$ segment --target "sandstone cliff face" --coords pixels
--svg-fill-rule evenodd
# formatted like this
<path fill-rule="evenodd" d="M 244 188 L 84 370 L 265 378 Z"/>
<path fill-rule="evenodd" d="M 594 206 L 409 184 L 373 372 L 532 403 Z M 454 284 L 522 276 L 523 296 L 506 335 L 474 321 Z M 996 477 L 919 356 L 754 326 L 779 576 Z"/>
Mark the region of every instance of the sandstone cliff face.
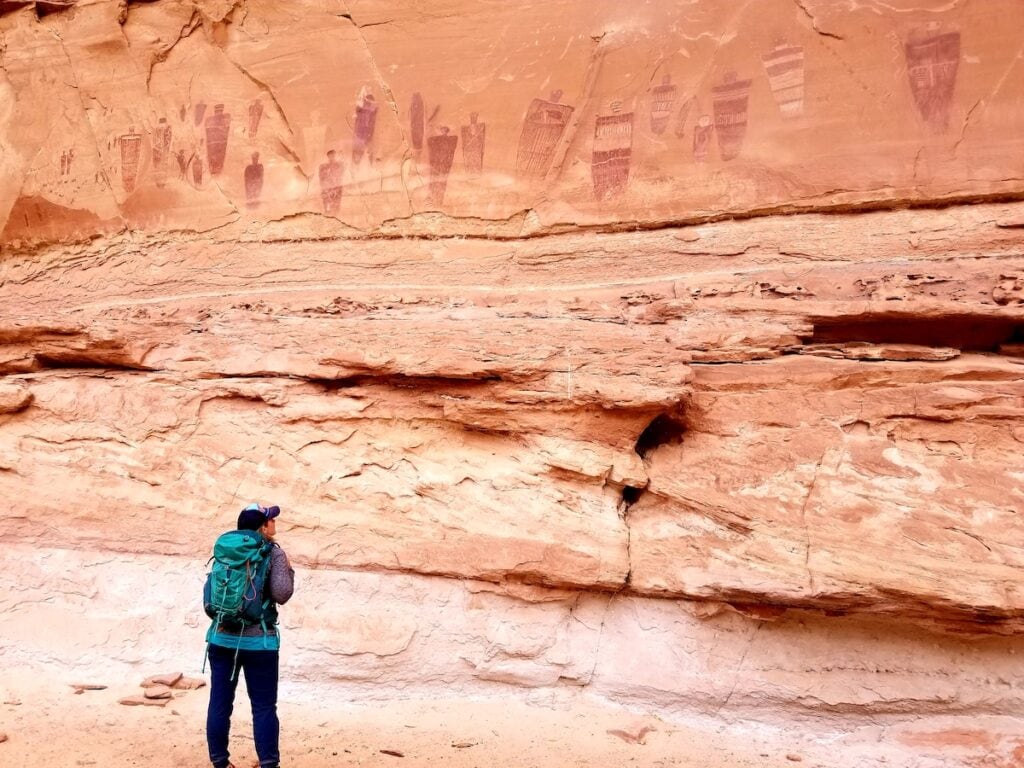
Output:
<path fill-rule="evenodd" d="M 0 653 L 21 664 L 134 665 L 200 642 L 194 595 L 211 538 L 252 498 L 281 504 L 283 538 L 308 591 L 284 619 L 297 648 L 288 675 L 374 696 L 433 690 L 579 689 L 676 715 L 763 720 L 783 729 L 805 716 L 855 733 L 873 718 L 997 718 L 1018 713 L 1023 682 L 1012 655 L 1024 625 L 1024 462 L 1024 166 L 1020 3 L 859 2 L 465 4 L 155 2 L 3 3 L 0 18 L 0 220 L 0 493 L 10 501 L 2 535 L 17 594 L 0 605 L 28 629 L 0 633 Z M 167 587 L 159 606 L 137 607 L 125 627 L 123 599 L 155 573 Z M 994 722 L 987 753 L 1011 755 L 1019 721 Z M 954 760 L 908 735 L 912 759 Z M 55 637 L 46 630 L 73 619 L 76 637 Z"/>

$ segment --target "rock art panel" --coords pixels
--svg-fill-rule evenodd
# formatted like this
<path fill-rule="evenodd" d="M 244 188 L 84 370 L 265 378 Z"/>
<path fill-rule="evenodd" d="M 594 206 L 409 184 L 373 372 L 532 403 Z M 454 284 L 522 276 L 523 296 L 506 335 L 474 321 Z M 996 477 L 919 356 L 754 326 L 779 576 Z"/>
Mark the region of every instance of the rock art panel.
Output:
<path fill-rule="evenodd" d="M 621 104 L 615 103 L 611 106 L 612 114 L 597 116 L 595 123 L 592 157 L 591 163 L 594 194 L 596 199 L 603 200 L 622 194 L 628 185 L 632 153 L 634 112 L 620 112 Z"/>
<path fill-rule="evenodd" d="M 167 166 L 171 152 L 172 136 L 172 128 L 165 117 L 161 117 L 153 132 L 152 141 L 152 163 L 155 183 L 159 187 L 164 187 L 167 177 Z"/>
<path fill-rule="evenodd" d="M 336 157 L 336 150 L 328 150 L 327 155 L 327 160 L 319 166 L 318 173 L 321 197 L 324 213 L 335 217 L 338 213 L 343 192 L 343 176 L 344 166 Z"/>
<path fill-rule="evenodd" d="M 139 163 L 141 151 L 142 136 L 134 131 L 134 127 L 130 127 L 128 133 L 121 135 L 118 139 L 118 145 L 120 153 L 120 167 L 124 191 L 130 194 L 135 190 L 139 172 Z"/>
<path fill-rule="evenodd" d="M 783 118 L 792 118 L 802 116 L 804 108 L 804 82 L 805 78 L 804 57 L 804 50 L 802 46 L 788 44 L 784 41 L 778 41 L 771 51 L 762 56 L 765 71 L 768 77 L 772 94 Z"/>
<path fill-rule="evenodd" d="M 74 160 L 75 152 L 74 147 L 66 150 L 62 151 L 60 159 L 60 176 L 70 176 L 72 173 L 72 165 Z"/>
<path fill-rule="evenodd" d="M 425 108 L 423 98 L 420 92 L 413 93 L 410 109 L 410 138 L 413 149 L 418 150 L 422 149 L 423 145 L 425 126 Z"/>
<path fill-rule="evenodd" d="M 478 121 L 478 113 L 474 112 L 470 114 L 470 123 L 462 126 L 461 131 L 463 154 L 463 160 L 466 173 L 471 176 L 478 176 L 482 173 L 486 134 L 486 124 Z"/>
<path fill-rule="evenodd" d="M 251 141 L 257 138 L 260 125 L 264 110 L 262 101 L 257 99 L 250 102 L 248 109 L 248 124 L 247 134 Z"/>
<path fill-rule="evenodd" d="M 372 163 L 372 157 L 367 154 L 374 137 L 378 108 L 374 95 L 369 88 L 364 86 L 359 95 L 356 102 L 353 132 L 352 162 L 354 166 L 359 165 L 365 153 Z"/>
<path fill-rule="evenodd" d="M 444 196 L 458 141 L 458 136 L 449 133 L 448 126 L 440 126 L 437 133 L 428 139 L 429 187 L 429 200 L 432 205 L 439 207 L 443 204 Z"/>
<path fill-rule="evenodd" d="M 948 127 L 951 106 L 957 79 L 960 58 L 961 36 L 959 31 L 941 32 L 937 24 L 933 24 L 912 34 L 903 45 L 911 92 L 919 113 L 928 126 L 936 131 L 945 131 Z"/>
<path fill-rule="evenodd" d="M 264 168 L 263 164 L 259 162 L 260 156 L 258 152 L 253 152 L 251 156 L 251 163 L 245 168 L 244 175 L 244 181 L 247 207 L 253 209 L 259 207 L 264 178 Z"/>
<path fill-rule="evenodd" d="M 701 114 L 694 125 L 693 134 L 692 151 L 694 160 L 699 163 L 705 162 L 708 157 L 713 139 L 714 127 L 711 116 L 706 114 Z"/>
<path fill-rule="evenodd" d="M 574 107 L 560 103 L 562 90 L 552 92 L 550 99 L 534 99 L 527 110 L 519 142 L 516 163 L 517 174 L 523 179 L 541 179 L 545 177 L 553 161 L 555 152 L 573 113 Z"/>
<path fill-rule="evenodd" d="M 752 81 L 739 79 L 735 72 L 730 72 L 725 75 L 721 84 L 716 86 L 712 90 L 715 134 L 717 137 L 721 159 L 727 161 L 734 159 L 740 154 L 747 131 L 749 94 Z"/>
<path fill-rule="evenodd" d="M 225 112 L 224 104 L 217 104 L 214 108 L 214 113 L 205 120 L 206 151 L 210 174 L 214 176 L 219 175 L 223 170 L 230 133 L 231 117 L 230 113 Z"/>
<path fill-rule="evenodd" d="M 686 130 L 687 120 L 695 102 L 696 101 L 691 97 L 684 100 L 677 114 L 674 132 L 677 138 L 683 138 L 686 134 Z"/>
<path fill-rule="evenodd" d="M 663 134 L 670 122 L 676 101 L 677 88 L 671 81 L 671 74 L 665 74 L 660 85 L 655 86 L 650 91 L 650 127 L 652 132 L 657 135 Z M 681 114 L 677 118 L 681 118 L 680 122 L 685 122 L 685 114 Z"/>

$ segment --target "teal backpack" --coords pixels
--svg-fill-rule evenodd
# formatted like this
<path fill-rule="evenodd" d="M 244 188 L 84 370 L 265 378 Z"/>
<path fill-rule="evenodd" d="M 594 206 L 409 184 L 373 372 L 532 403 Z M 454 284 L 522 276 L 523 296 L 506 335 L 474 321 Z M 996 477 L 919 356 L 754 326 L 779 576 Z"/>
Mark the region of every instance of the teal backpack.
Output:
<path fill-rule="evenodd" d="M 240 633 L 246 626 L 259 625 L 265 632 L 277 622 L 276 608 L 265 592 L 274 544 L 255 531 L 237 530 L 221 534 L 215 543 L 212 557 L 208 563 L 213 563 L 205 581 L 203 599 L 205 612 L 215 623 L 232 633 Z"/>

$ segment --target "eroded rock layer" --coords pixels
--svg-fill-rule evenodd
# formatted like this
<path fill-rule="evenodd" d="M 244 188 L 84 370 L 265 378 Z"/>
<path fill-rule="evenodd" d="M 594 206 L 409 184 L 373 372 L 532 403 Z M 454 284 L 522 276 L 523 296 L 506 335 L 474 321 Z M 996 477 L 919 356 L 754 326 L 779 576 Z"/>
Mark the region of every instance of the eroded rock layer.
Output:
<path fill-rule="evenodd" d="M 282 505 L 282 537 L 309 592 L 284 614 L 295 647 L 289 678 L 376 692 L 577 688 L 680 716 L 865 725 L 864 717 L 1008 717 L 988 742 L 1011 755 L 1022 679 L 1012 661 L 1024 624 L 1024 204 L 1019 3 L 804 2 L 626 4 L 574 2 L 476 8 L 464 3 L 228 3 L 0 3 L 0 217 L 0 492 L 9 502 L 1 535 L 17 590 L 0 608 L 30 628 L 0 635 L 0 652 L 17 663 L 135 664 L 199 635 L 199 614 L 188 604 L 212 538 L 253 498 Z M 152 611 L 122 632 L 119 602 L 158 572 L 174 631 L 164 636 Z M 64 616 L 82 623 L 74 639 L 47 633 Z"/>

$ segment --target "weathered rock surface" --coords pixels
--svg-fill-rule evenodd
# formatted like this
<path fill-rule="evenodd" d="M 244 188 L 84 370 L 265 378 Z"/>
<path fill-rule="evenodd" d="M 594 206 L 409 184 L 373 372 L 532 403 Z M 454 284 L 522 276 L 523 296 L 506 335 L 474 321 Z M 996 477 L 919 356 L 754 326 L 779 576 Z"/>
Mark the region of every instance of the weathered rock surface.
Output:
<path fill-rule="evenodd" d="M 884 261 L 857 261 L 855 253 L 803 268 L 698 260 L 684 277 L 666 271 L 656 255 L 609 283 L 542 286 L 539 274 L 522 274 L 503 289 L 395 285 L 387 296 L 372 288 L 325 287 L 320 266 L 296 266 L 285 284 L 270 275 L 255 302 L 198 284 L 182 295 L 118 300 L 117 287 L 87 291 L 59 267 L 19 283 L 4 329 L 11 381 L 26 404 L 1 427 L 11 446 L 0 488 L 21 500 L 7 530 L 22 541 L 46 536 L 55 544 L 118 549 L 194 555 L 221 526 L 227 487 L 237 500 L 271 497 L 288 509 L 289 549 L 299 565 L 394 570 L 770 606 L 891 614 L 964 632 L 1017 632 L 1022 620 L 1019 489 L 1024 364 L 1014 351 L 1024 308 L 999 302 L 995 289 L 1024 264 L 992 221 L 1015 215 L 1016 204 L 926 214 L 880 213 L 831 218 L 822 248 L 838 248 L 871 231 Z M 728 251 L 730 237 L 777 244 L 792 234 L 792 218 L 654 232 L 655 244 L 695 236 L 717 242 L 700 248 Z M 923 232 L 930 221 L 964 257 L 951 261 L 897 259 L 907 226 Z M 37 321 L 53 301 L 38 291 L 66 275 L 75 319 L 52 324 Z M 582 235 L 531 245 L 538 263 L 547 249 L 584 248 Z M 606 249 L 624 253 L 646 242 L 636 235 L 608 235 Z M 196 523 L 164 535 L 168 512 Z M 239 262 L 238 276 L 259 280 L 263 267 Z M 131 533 L 110 538 L 111 509 Z M 61 502 L 70 489 L 87 501 L 71 507 Z M 59 466 L 65 475 L 59 488 L 44 479 Z M 390 245 L 398 264 L 407 246 Z"/>
<path fill-rule="evenodd" d="M 57 4 L 71 10 L 45 14 L 54 3 L 7 4 L 0 23 L 4 52 L 6 178 L 0 206 L 7 243 L 84 237 L 120 230 L 254 230 L 275 222 L 307 235 L 489 233 L 511 237 L 565 227 L 676 221 L 740 214 L 886 205 L 1021 194 L 1024 175 L 1017 98 L 1023 85 L 1015 33 L 1024 11 L 1014 0 L 935 7 L 910 0 L 850 5 L 829 0 L 771 0 L 739 6 L 700 2 L 658 3 L 627 9 L 611 0 L 476 7 L 452 0 L 431 5 L 377 0 L 348 3 L 179 2 L 129 3 L 102 1 Z"/>
<path fill-rule="evenodd" d="M 958 717 L 1016 718 L 1020 705 L 1015 643 L 1024 629 L 1024 153 L 1019 3 L 798 2 L 628 4 L 577 0 L 513 6 L 360 2 L 0 2 L 0 495 L 7 499 L 0 553 L 17 582 L 0 600 L 5 663 L 65 665 L 79 680 L 114 666 L 185 666 L 179 650 L 200 637 L 197 586 L 211 541 L 254 498 L 281 505 L 280 536 L 300 574 L 300 596 L 285 610 L 287 678 L 371 696 L 575 688 L 682 717 L 750 718 L 784 729 L 797 717 L 840 730 L 924 715 L 938 720 L 904 735 L 921 756 L 954 743 Z M 1012 756 L 1016 741 L 985 729 L 972 743 Z"/>

